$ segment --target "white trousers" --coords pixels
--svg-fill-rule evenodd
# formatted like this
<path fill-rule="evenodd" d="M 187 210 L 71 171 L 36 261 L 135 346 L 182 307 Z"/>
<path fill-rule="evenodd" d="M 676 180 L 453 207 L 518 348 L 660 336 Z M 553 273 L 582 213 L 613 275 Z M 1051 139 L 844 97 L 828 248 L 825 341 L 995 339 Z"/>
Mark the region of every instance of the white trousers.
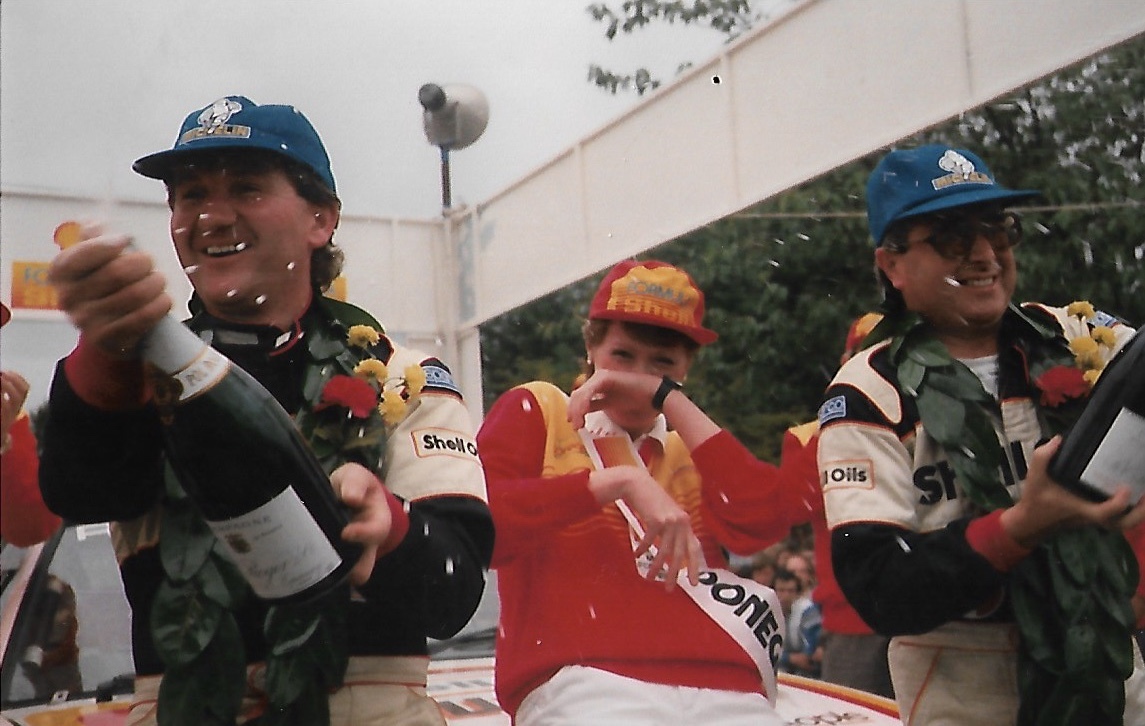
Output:
<path fill-rule="evenodd" d="M 516 716 L 516 726 L 678 726 L 682 724 L 702 724 L 714 726 L 782 726 L 785 722 L 760 692 L 756 694 L 650 683 L 583 666 L 566 666 L 525 698 Z"/>
<path fill-rule="evenodd" d="M 1015 625 L 953 622 L 925 634 L 893 637 L 890 641 L 888 658 L 895 696 L 903 723 L 908 726 L 1012 726 L 1016 721 L 1019 706 L 1017 680 L 1017 631 Z"/>

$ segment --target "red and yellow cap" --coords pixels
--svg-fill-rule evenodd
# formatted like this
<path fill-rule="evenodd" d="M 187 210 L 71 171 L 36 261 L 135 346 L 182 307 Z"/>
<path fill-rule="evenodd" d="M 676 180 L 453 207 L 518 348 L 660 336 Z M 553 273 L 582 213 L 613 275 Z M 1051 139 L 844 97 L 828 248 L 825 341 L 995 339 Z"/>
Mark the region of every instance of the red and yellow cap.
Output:
<path fill-rule="evenodd" d="M 850 326 L 846 339 L 840 363 L 845 362 L 859 351 L 859 347 L 867 336 L 882 319 L 883 315 L 879 313 L 869 312 L 855 319 Z"/>
<path fill-rule="evenodd" d="M 701 326 L 705 309 L 704 294 L 687 272 L 668 263 L 652 260 L 643 261 L 625 260 L 614 266 L 602 281 L 590 305 L 589 319 L 617 320 L 657 326 L 678 331 L 702 346 L 718 339 L 717 333 Z"/>

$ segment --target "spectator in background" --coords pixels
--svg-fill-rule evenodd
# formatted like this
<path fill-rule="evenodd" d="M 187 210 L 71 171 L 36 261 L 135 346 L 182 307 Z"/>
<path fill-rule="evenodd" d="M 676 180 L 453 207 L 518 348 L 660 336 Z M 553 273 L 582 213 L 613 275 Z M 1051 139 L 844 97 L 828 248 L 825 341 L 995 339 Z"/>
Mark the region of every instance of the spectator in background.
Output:
<path fill-rule="evenodd" d="M 820 676 L 822 653 L 819 644 L 821 621 L 820 611 L 805 589 L 801 578 L 794 572 L 781 568 L 775 573 L 774 586 L 786 619 L 786 632 L 783 651 L 779 664 L 780 670 L 792 674 L 816 678 Z"/>
<path fill-rule="evenodd" d="M 811 597 L 821 611 L 822 627 L 819 640 L 822 651 L 821 676 L 824 680 L 892 698 L 893 692 L 887 660 L 889 638 L 875 633 L 853 609 L 839 588 L 832 565 L 830 533 L 827 528 L 816 460 L 818 437 L 818 421 L 812 421 L 790 428 L 784 435 L 780 466 L 789 476 L 802 482 L 807 489 L 808 514 L 813 534 L 816 584 Z M 876 313 L 868 313 L 853 321 L 848 331 L 840 361 L 840 366 L 858 352 L 865 337 L 883 316 Z"/>
<path fill-rule="evenodd" d="M 777 546 L 773 546 L 757 552 L 750 557 L 745 576 L 759 583 L 769 587 L 773 586 L 775 575 L 778 570 Z"/>
<path fill-rule="evenodd" d="M 31 427 L 31 420 L 24 407 L 29 391 L 29 384 L 20 374 L 13 371 L 0 371 L 0 503 L 0 541 L 22 547 L 27 547 L 47 539 L 58 529 L 62 520 L 47 509 L 41 496 L 38 483 L 39 460 L 37 453 L 37 443 Z M 0 302 L 0 328 L 12 317 L 9 308 Z"/>
<path fill-rule="evenodd" d="M 815 567 L 811 560 L 804 556 L 801 550 L 790 554 L 785 561 L 785 568 L 796 575 L 800 579 L 802 591 L 809 596 L 816 584 Z"/>

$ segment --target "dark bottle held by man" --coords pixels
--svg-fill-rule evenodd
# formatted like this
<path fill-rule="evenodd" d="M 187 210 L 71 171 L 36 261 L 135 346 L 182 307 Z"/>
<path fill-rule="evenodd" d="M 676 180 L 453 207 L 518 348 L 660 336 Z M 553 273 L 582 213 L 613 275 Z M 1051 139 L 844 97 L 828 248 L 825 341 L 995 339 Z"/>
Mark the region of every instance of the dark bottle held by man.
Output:
<path fill-rule="evenodd" d="M 1114 494 L 1119 486 L 1128 485 L 1131 490 L 1131 505 L 1145 496 L 1145 330 L 1139 330 L 1106 366 L 1091 393 L 1089 401 L 1078 419 L 1065 434 L 1061 446 L 1049 466 L 1049 473 L 1057 481 L 1096 501 L 1101 501 Z"/>
<path fill-rule="evenodd" d="M 314 599 L 343 582 L 362 551 L 359 544 L 344 541 L 339 534 L 349 520 L 331 488 L 329 479 L 286 411 L 259 382 L 170 316 L 153 329 L 140 345 L 143 357 L 163 374 L 157 379 L 155 395 L 164 426 L 165 447 L 181 483 L 256 594 L 267 601 L 302 601 Z"/>

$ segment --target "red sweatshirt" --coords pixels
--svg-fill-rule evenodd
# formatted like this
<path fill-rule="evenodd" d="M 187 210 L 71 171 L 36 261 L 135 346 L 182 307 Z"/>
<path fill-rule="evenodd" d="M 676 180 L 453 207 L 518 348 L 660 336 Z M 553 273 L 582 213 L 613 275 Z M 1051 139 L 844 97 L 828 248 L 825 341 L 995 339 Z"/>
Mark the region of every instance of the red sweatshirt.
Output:
<path fill-rule="evenodd" d="M 489 411 L 478 437 L 497 535 L 492 567 L 497 570 L 501 610 L 495 680 L 500 704 L 513 715 L 526 695 L 566 665 L 587 665 L 649 682 L 746 692 L 762 692 L 759 672 L 747 654 L 679 588 L 667 593 L 662 584 L 647 582 L 637 574 L 626 522 L 615 505 L 599 506 L 587 485 L 591 463 L 566 417 L 567 397 L 550 384 L 536 383 L 506 392 Z M 741 554 L 754 551 L 785 537 L 796 505 L 775 466 L 759 461 L 727 432 L 720 432 L 689 454 L 680 437 L 669 432 L 660 459 L 651 467 L 651 473 L 689 513 L 710 566 L 727 566 L 719 545 Z"/>

